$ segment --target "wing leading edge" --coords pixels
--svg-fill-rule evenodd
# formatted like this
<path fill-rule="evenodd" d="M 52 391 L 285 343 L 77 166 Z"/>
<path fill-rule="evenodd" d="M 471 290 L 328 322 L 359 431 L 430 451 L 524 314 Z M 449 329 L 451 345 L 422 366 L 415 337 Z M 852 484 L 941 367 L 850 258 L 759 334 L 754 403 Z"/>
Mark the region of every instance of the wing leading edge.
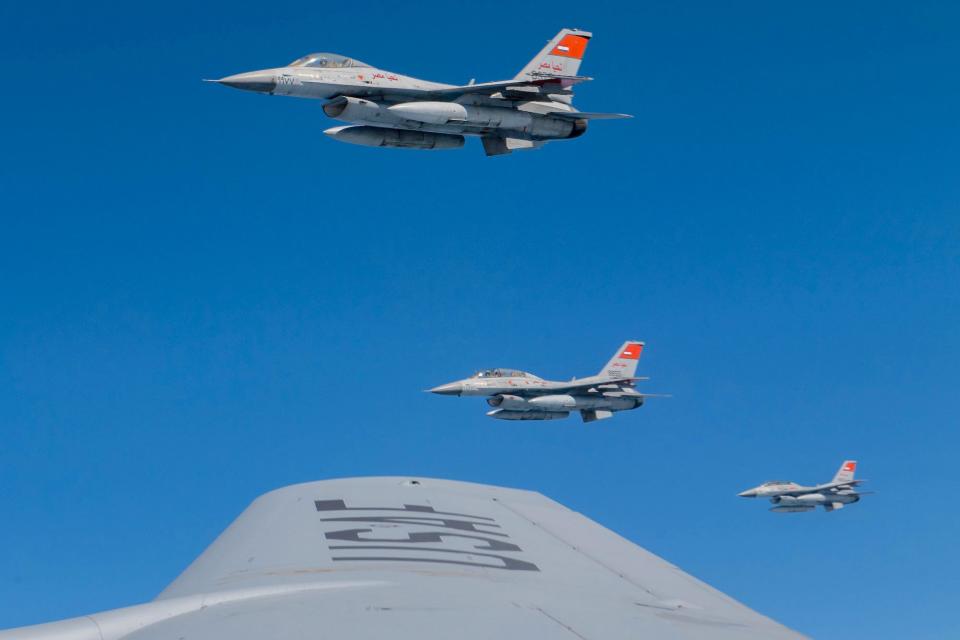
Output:
<path fill-rule="evenodd" d="M 359 478 L 294 485 L 260 497 L 152 603 L 80 618 L 0 633 L 0 640 L 155 640 L 182 637 L 216 640 L 249 640 L 266 637 L 282 640 L 315 638 L 319 628 L 324 636 L 357 639 L 395 637 L 484 639 L 489 637 L 634 639 L 639 637 L 731 639 L 803 637 L 742 605 L 592 521 L 536 493 L 460 482 L 403 478 Z"/>

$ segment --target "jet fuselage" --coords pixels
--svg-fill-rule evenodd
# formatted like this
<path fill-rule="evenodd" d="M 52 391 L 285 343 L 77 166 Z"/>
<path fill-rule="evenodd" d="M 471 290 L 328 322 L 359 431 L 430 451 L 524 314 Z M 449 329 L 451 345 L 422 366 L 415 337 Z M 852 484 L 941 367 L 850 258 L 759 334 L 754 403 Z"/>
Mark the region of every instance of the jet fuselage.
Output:
<path fill-rule="evenodd" d="M 571 411 L 580 411 L 585 422 L 608 418 L 615 412 L 638 408 L 643 405 L 647 396 L 634 388 L 636 369 L 644 344 L 637 341 L 626 341 L 597 375 L 565 381 L 546 380 L 527 372 L 504 368 L 482 370 L 467 378 L 435 387 L 428 391 L 441 395 L 486 397 L 489 405 L 494 408 L 486 414 L 492 418 L 512 420 L 547 420 L 567 417 Z"/>
<path fill-rule="evenodd" d="M 589 119 L 614 119 L 630 117 L 624 114 L 578 112 L 572 105 L 572 86 L 590 79 L 576 75 L 591 34 L 581 30 L 563 29 L 513 79 L 479 84 L 454 85 L 428 81 L 376 68 L 354 59 L 331 53 L 309 54 L 285 66 L 231 75 L 215 81 L 223 85 L 264 94 L 324 100 L 323 108 L 326 115 L 351 126 L 330 128 L 325 133 L 336 140 L 369 146 L 427 149 L 457 148 L 464 145 L 464 136 L 480 136 L 487 155 L 508 154 L 515 150 L 538 148 L 548 141 L 578 137 L 585 132 Z"/>
<path fill-rule="evenodd" d="M 332 101 L 323 106 L 324 113 L 331 118 L 356 125 L 441 134 L 482 136 L 497 132 L 512 138 L 534 141 L 565 139 L 578 136 L 585 131 L 585 122 L 554 117 L 545 114 L 560 112 L 575 113 L 568 104 L 547 100 L 509 100 L 481 95 L 467 94 L 450 101 L 425 101 L 393 95 L 404 90 L 435 91 L 446 89 L 453 86 L 417 79 L 370 67 L 319 70 L 293 66 L 243 73 L 221 79 L 220 84 L 266 94 Z M 336 139 L 343 129 L 332 129 L 326 132 Z"/>
<path fill-rule="evenodd" d="M 767 498 L 774 505 L 770 510 L 777 512 L 799 512 L 812 510 L 819 505 L 830 511 L 840 508 L 844 505 L 858 502 L 861 495 L 854 489 L 863 480 L 854 480 L 856 461 L 846 460 L 831 482 L 812 486 L 804 486 L 790 481 L 770 481 L 739 493 L 738 496 L 748 498 Z"/>

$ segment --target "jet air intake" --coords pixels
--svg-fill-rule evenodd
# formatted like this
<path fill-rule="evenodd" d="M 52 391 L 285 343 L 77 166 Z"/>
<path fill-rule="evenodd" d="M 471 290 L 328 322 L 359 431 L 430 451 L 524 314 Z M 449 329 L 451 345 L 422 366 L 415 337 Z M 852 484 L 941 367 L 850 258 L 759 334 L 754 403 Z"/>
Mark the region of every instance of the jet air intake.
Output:
<path fill-rule="evenodd" d="M 329 129 L 323 132 L 334 139 L 343 142 L 366 146 L 403 148 L 427 150 L 440 149 L 453 149 L 463 147 L 464 143 L 463 135 L 444 134 L 366 126 L 343 126 Z"/>
<path fill-rule="evenodd" d="M 487 398 L 487 402 L 489 406 L 506 410 L 527 411 L 532 408 L 526 399 L 514 395 L 500 394 Z"/>

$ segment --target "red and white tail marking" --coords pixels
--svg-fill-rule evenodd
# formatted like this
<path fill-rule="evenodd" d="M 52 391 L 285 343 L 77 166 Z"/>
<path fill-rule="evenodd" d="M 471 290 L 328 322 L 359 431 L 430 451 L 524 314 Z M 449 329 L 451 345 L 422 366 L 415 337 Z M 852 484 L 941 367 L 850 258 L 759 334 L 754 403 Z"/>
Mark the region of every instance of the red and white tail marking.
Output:
<path fill-rule="evenodd" d="M 643 343 L 631 343 L 620 353 L 620 358 L 637 360 L 639 359 L 643 349 Z"/>
<path fill-rule="evenodd" d="M 644 346 L 644 342 L 634 341 L 626 341 L 621 347 L 612 357 L 598 375 L 613 379 L 617 379 L 630 378 L 634 377 Z"/>
<path fill-rule="evenodd" d="M 545 76 L 576 76 L 578 72 L 591 36 L 589 32 L 571 29 L 563 29 L 541 49 L 539 53 L 518 73 L 515 79 L 527 81 Z"/>
<path fill-rule="evenodd" d="M 560 41 L 551 51 L 551 55 L 573 58 L 579 60 L 583 59 L 589 38 L 581 35 L 573 34 L 566 34 Z"/>
<path fill-rule="evenodd" d="M 857 464 L 856 460 L 845 460 L 834 477 L 833 483 L 849 482 L 853 480 Z"/>

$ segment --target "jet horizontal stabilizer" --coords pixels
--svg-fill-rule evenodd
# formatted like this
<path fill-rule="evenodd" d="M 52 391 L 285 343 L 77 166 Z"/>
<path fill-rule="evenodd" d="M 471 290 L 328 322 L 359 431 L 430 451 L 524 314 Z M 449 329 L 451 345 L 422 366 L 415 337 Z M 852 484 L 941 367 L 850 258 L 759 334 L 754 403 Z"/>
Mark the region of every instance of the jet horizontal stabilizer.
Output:
<path fill-rule="evenodd" d="M 594 80 L 594 78 L 586 76 L 564 75 L 534 72 L 530 74 L 534 80 L 538 80 L 560 82 L 568 84 L 575 84 Z"/>
<path fill-rule="evenodd" d="M 577 120 L 581 119 L 590 120 L 629 119 L 634 117 L 628 114 L 614 113 L 584 112 L 558 111 L 547 112 L 547 116 L 564 119 Z"/>

